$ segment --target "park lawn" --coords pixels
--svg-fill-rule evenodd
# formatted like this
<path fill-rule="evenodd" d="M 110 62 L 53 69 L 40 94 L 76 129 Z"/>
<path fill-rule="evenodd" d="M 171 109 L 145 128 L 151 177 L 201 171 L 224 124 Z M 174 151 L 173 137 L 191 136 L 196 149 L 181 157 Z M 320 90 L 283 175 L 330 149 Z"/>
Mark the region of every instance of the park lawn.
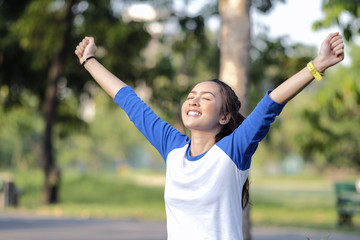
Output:
<path fill-rule="evenodd" d="M 333 185 L 333 181 L 322 177 L 296 176 L 288 176 L 256 176 L 252 183 L 251 193 L 251 217 L 254 225 L 293 227 L 332 230 L 337 228 L 336 200 Z M 342 231 L 360 232 L 360 216 L 358 215 L 353 218 L 354 227 L 342 227 Z"/>
<path fill-rule="evenodd" d="M 45 215 L 68 216 L 87 218 L 91 217 L 106 218 L 130 218 L 146 220 L 165 220 L 165 210 L 163 196 L 164 190 L 163 181 L 163 174 L 135 171 L 124 175 L 112 173 L 91 173 L 83 174 L 75 172 L 63 172 L 60 194 L 61 203 L 50 206 L 43 206 L 41 199 L 42 174 L 38 169 L 29 171 L 18 171 L 14 172 L 16 184 L 23 190 L 20 200 L 20 207 L 11 211 L 30 211 Z M 337 219 L 332 181 L 319 177 L 291 176 L 257 176 L 250 178 L 251 190 L 251 218 L 254 226 L 271 226 L 294 227 L 315 229 L 334 230 Z M 354 216 L 354 227 L 344 229 L 345 231 L 360 232 L 360 216 Z M 153 181 L 150 179 L 158 179 Z"/>
<path fill-rule="evenodd" d="M 150 186 L 143 184 L 138 184 L 135 178 L 130 176 L 122 176 L 111 173 L 112 174 L 98 173 L 84 174 L 73 172 L 63 173 L 61 181 L 60 196 L 60 204 L 46 206 L 42 204 L 42 185 L 43 177 L 41 171 L 37 170 L 31 170 L 29 171 L 20 171 L 14 172 L 16 184 L 21 189 L 20 206 L 13 210 L 22 211 L 32 211 L 44 215 L 69 216 L 87 218 L 91 217 L 108 218 L 129 218 L 159 220 L 165 220 L 165 212 L 163 196 L 164 189 L 163 186 Z"/>

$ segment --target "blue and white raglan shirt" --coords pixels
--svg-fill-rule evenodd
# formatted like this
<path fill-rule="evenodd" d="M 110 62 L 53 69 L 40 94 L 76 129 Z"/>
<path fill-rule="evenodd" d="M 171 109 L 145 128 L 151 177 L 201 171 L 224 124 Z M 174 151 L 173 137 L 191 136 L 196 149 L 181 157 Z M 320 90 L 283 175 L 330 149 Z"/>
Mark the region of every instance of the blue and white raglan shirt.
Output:
<path fill-rule="evenodd" d="M 248 175 L 251 159 L 260 141 L 264 138 L 276 116 L 280 114 L 285 105 L 274 102 L 267 93 L 254 110 L 232 134 L 223 138 L 206 152 L 198 156 L 190 156 L 190 139 L 157 116 L 135 93 L 131 88 L 127 86 L 119 90 L 113 100 L 128 114 L 129 118 L 159 152 L 165 161 L 166 165 L 166 178 L 164 198 L 166 207 L 168 240 L 203 240 L 207 239 L 218 240 L 242 240 L 242 189 Z"/>

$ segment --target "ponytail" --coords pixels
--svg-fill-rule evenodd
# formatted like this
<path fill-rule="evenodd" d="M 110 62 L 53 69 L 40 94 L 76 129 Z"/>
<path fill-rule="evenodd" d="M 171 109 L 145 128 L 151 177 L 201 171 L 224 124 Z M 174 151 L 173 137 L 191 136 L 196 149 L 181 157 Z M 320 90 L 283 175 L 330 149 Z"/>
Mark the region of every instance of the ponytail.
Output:
<path fill-rule="evenodd" d="M 226 136 L 230 135 L 246 118 L 239 112 L 241 107 L 241 103 L 232 88 L 225 83 L 217 79 L 211 79 L 210 82 L 215 82 L 220 86 L 220 90 L 224 103 L 222 107 L 222 112 L 225 114 L 230 114 L 230 119 L 229 121 L 215 137 L 216 143 Z M 242 208 L 244 209 L 249 202 L 249 182 L 248 177 L 243 185 L 242 194 Z"/>

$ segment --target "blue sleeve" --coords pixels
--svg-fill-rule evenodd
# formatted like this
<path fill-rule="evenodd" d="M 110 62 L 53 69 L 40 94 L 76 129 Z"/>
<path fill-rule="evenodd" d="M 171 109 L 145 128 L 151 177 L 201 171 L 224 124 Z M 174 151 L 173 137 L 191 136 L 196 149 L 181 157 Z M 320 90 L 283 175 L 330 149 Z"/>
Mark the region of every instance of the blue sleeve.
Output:
<path fill-rule="evenodd" d="M 152 111 L 153 110 L 137 96 L 133 89 L 128 86 L 119 90 L 114 99 L 114 102 L 120 106 L 127 114 L 129 118 L 135 125 L 138 129 L 147 139 L 159 152 L 163 159 L 166 161 L 167 156 L 172 149 L 184 146 L 188 142 L 188 137 L 180 132 L 164 121 Z"/>
<path fill-rule="evenodd" d="M 270 125 L 281 112 L 285 104 L 280 104 L 272 100 L 268 94 L 272 91 L 268 91 L 264 97 L 258 104 L 252 112 L 234 132 L 228 136 L 225 137 L 216 144 L 234 161 L 234 162 L 240 170 L 245 170 L 249 168 L 251 163 L 251 158 L 257 148 L 259 143 L 267 134 L 270 128 Z"/>

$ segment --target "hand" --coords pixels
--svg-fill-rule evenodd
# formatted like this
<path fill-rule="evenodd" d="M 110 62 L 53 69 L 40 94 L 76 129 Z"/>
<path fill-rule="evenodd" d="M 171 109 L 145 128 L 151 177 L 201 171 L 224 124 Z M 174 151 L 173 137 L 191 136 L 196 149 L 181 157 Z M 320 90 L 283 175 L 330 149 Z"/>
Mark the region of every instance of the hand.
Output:
<path fill-rule="evenodd" d="M 328 68 L 340 62 L 344 59 L 344 44 L 342 36 L 337 32 L 338 33 L 333 33 L 329 34 L 325 40 L 323 41 L 318 55 L 314 60 L 314 64 L 315 66 L 319 72 L 323 72 Z"/>
<path fill-rule="evenodd" d="M 95 42 L 93 37 L 85 37 L 78 45 L 76 48 L 75 53 L 79 59 L 81 65 L 84 61 L 85 61 L 85 59 L 91 56 L 95 56 L 96 48 Z"/>

